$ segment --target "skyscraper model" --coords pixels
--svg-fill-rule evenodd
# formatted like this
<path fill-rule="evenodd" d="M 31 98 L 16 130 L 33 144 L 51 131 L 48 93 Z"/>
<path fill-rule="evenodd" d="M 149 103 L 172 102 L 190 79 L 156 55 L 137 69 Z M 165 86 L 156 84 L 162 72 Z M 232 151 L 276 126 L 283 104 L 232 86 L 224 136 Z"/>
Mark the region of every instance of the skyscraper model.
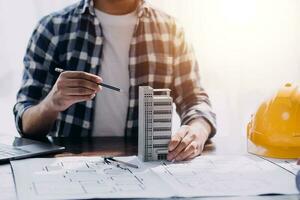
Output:
<path fill-rule="evenodd" d="M 138 152 L 138 156 L 142 161 L 146 161 L 165 160 L 167 156 L 168 152 L 168 145 L 170 141 L 172 132 L 172 107 L 173 101 L 170 95 L 170 89 L 154 89 L 148 86 L 139 86 L 139 117 Z"/>

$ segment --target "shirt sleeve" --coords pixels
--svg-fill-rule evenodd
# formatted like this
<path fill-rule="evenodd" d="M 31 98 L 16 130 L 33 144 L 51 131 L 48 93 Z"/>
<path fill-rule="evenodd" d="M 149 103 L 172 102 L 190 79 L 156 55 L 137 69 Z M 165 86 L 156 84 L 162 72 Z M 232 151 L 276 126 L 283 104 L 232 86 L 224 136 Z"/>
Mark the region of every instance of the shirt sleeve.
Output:
<path fill-rule="evenodd" d="M 29 42 L 23 61 L 24 65 L 23 75 L 22 79 L 21 86 L 17 94 L 16 103 L 13 109 L 15 120 L 16 127 L 19 133 L 22 134 L 22 116 L 25 111 L 29 108 L 39 103 L 49 92 L 55 80 L 53 75 L 49 72 L 50 68 L 54 68 L 56 62 L 55 49 L 57 42 L 56 38 L 53 33 L 54 31 L 50 16 L 47 16 L 40 21 L 34 30 Z"/>
<path fill-rule="evenodd" d="M 175 103 L 177 112 L 180 116 L 182 125 L 186 125 L 191 121 L 198 118 L 204 118 L 211 126 L 211 130 L 210 137 L 213 137 L 216 133 L 216 118 L 215 114 L 212 110 L 210 101 L 208 96 L 206 92 L 203 88 L 200 83 L 200 78 L 199 67 L 192 47 L 186 41 L 184 33 L 183 28 L 179 27 L 175 25 L 174 28 L 174 51 L 173 49 L 174 59 L 173 64 L 174 66 L 172 95 Z"/>

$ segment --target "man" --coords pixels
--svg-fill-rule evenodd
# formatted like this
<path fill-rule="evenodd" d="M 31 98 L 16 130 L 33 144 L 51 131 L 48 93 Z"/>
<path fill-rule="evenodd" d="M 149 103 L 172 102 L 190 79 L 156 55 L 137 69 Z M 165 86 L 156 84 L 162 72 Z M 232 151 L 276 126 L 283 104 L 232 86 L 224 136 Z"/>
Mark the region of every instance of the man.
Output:
<path fill-rule="evenodd" d="M 76 4 L 68 7 L 62 11 L 44 17 L 37 26 L 30 40 L 24 60 L 25 67 L 22 85 L 17 96 L 17 102 L 14 108 L 17 129 L 21 134 L 29 136 L 46 135 L 75 137 L 82 136 L 121 136 L 133 138 L 137 138 L 138 110 L 138 87 L 142 85 L 148 85 L 154 88 L 170 88 L 178 112 L 181 118 L 182 126 L 173 136 L 169 145 L 168 160 L 184 160 L 193 158 L 201 153 L 207 139 L 215 134 L 215 117 L 210 108 L 210 103 L 207 95 L 200 85 L 198 66 L 192 50 L 185 41 L 183 30 L 178 26 L 173 18 L 162 12 L 154 9 L 142 0 L 83 0 Z M 103 82 L 120 87 L 126 93 L 118 93 L 97 86 Z M 54 71 L 58 67 L 65 71 L 59 75 Z"/>

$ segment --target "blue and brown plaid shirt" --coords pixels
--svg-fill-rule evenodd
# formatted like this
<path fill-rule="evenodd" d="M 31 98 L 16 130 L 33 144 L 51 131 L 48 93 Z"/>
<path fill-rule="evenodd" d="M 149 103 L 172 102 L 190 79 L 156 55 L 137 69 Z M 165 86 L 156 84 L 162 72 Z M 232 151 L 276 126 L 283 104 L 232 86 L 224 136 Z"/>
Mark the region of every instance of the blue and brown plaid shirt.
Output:
<path fill-rule="evenodd" d="M 216 133 L 215 115 L 211 110 L 210 102 L 208 96 L 200 84 L 199 69 L 193 50 L 186 42 L 182 28 L 178 26 L 174 19 L 168 15 L 153 8 L 142 0 L 137 10 L 138 19 L 130 46 L 129 73 L 130 82 L 128 111 L 127 118 L 127 126 L 125 132 L 125 136 L 137 137 L 138 115 L 138 86 L 148 85 L 154 88 L 170 88 L 182 124 L 186 124 L 196 118 L 204 118 L 212 125 L 211 137 Z M 21 87 L 17 95 L 17 102 L 14 107 L 14 114 L 18 131 L 22 134 L 22 116 L 25 110 L 37 104 L 44 99 L 55 83 L 58 77 L 54 69 L 58 67 L 68 70 L 83 71 L 98 75 L 101 69 L 100 60 L 102 56 L 104 35 L 100 23 L 96 16 L 92 0 L 81 0 L 80 2 L 66 8 L 62 11 L 51 14 L 43 18 L 36 27 L 29 42 L 24 61 L 24 72 Z M 91 135 L 94 121 L 95 99 L 75 104 L 60 114 L 49 134 L 55 136 L 67 136 L 74 137 Z"/>

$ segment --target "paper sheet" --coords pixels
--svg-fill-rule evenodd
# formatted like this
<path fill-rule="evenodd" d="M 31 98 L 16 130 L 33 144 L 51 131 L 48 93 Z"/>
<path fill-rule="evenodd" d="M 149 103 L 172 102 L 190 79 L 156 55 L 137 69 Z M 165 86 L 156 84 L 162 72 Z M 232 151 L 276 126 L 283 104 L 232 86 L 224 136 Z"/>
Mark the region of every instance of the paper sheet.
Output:
<path fill-rule="evenodd" d="M 92 198 L 147 198 L 210 196 L 253 195 L 274 193 L 281 194 L 293 194 L 298 193 L 295 184 L 295 176 L 281 168 L 267 161 L 257 157 L 251 156 L 220 156 L 213 155 L 209 156 L 201 156 L 189 162 L 172 163 L 166 162 L 142 163 L 135 157 L 123 157 L 119 159 L 138 165 L 139 169 L 128 168 L 122 169 L 112 165 L 106 165 L 101 157 L 76 157 L 33 159 L 12 162 L 19 199 L 69 199 Z"/>
<path fill-rule="evenodd" d="M 300 172 L 300 165 L 297 165 L 297 159 L 279 159 L 267 158 L 263 158 L 285 169 L 289 171 L 295 175 L 296 175 L 299 170 Z"/>
<path fill-rule="evenodd" d="M 183 162 L 179 164 L 165 164 L 151 169 L 154 171 L 170 185 L 174 190 L 178 191 L 178 196 L 186 197 L 203 196 L 234 196 L 270 194 L 293 194 L 298 193 L 295 183 L 295 176 L 292 174 L 267 161 L 255 156 L 221 156 L 210 155 L 206 156 L 201 156 L 190 162 Z"/>
<path fill-rule="evenodd" d="M 66 157 L 64 158 L 51 158 L 31 159 L 11 162 L 16 182 L 18 195 L 19 199 L 61 199 L 102 198 L 149 197 L 167 197 L 171 196 L 171 190 L 167 185 L 163 184 L 158 191 L 157 186 L 161 184 L 161 180 L 150 170 L 146 168 L 140 163 L 136 157 L 127 157 L 122 159 L 138 165 L 140 169 L 128 168 L 120 168 L 113 165 L 105 164 L 101 157 Z"/>
<path fill-rule="evenodd" d="M 15 200 L 16 198 L 16 193 L 13 179 L 10 165 L 9 164 L 5 164 L 0 166 L 0 199 L 3 200 Z"/>

